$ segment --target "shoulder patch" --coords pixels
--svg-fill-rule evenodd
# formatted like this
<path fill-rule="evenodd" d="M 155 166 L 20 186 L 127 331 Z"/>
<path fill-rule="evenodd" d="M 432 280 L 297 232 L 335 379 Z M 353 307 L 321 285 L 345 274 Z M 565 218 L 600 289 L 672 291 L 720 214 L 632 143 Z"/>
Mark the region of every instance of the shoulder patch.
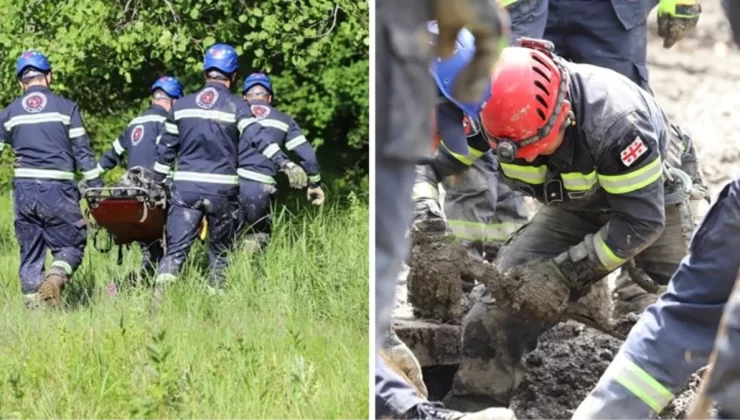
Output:
<path fill-rule="evenodd" d="M 214 105 L 218 98 L 218 93 L 216 89 L 212 87 L 208 87 L 202 91 L 196 96 L 195 101 L 198 106 L 205 109 L 209 109 Z"/>
<path fill-rule="evenodd" d="M 251 110 L 255 117 L 259 120 L 266 118 L 270 113 L 271 111 L 269 107 L 264 105 L 251 105 Z"/>
<path fill-rule="evenodd" d="M 22 103 L 23 108 L 28 112 L 33 113 L 37 113 L 43 110 L 47 104 L 47 100 L 46 96 L 42 93 L 38 92 L 33 92 L 23 98 Z"/>
<path fill-rule="evenodd" d="M 474 137 L 480 134 L 480 126 L 475 119 L 471 119 L 466 115 L 463 120 L 463 125 L 465 132 L 466 137 Z"/>
<path fill-rule="evenodd" d="M 634 141 L 624 148 L 619 152 L 619 156 L 621 161 L 625 166 L 629 167 L 637 162 L 642 160 L 643 156 L 645 156 L 649 149 L 646 143 L 638 136 L 634 140 Z"/>
<path fill-rule="evenodd" d="M 144 136 L 145 130 L 144 125 L 141 125 L 141 124 L 134 127 L 131 132 L 131 143 L 134 147 L 135 146 L 141 141 Z"/>

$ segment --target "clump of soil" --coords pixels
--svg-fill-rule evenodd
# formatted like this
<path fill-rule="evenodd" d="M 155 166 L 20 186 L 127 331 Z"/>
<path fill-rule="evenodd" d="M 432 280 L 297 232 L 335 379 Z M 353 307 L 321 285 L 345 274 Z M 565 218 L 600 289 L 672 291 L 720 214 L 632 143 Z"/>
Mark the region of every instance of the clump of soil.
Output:
<path fill-rule="evenodd" d="M 622 343 L 618 340 L 595 330 L 573 322 L 567 322 L 553 328 L 541 336 L 537 349 L 525 356 L 524 362 L 526 369 L 524 379 L 512 401 L 511 407 L 515 412 L 518 419 L 570 419 L 574 411 L 594 387 L 618 351 Z M 699 378 L 695 375 L 685 391 L 678 395 L 676 399 L 666 407 L 660 417 L 664 419 L 682 419 L 693 400 L 698 384 Z"/>

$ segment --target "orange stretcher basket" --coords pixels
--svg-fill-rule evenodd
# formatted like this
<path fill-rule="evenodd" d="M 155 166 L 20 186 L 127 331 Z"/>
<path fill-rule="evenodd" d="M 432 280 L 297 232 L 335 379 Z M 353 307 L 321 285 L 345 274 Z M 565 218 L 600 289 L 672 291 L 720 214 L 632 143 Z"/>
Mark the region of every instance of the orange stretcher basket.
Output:
<path fill-rule="evenodd" d="M 100 249 L 97 244 L 97 237 L 100 227 L 110 234 L 112 241 L 115 245 L 127 245 L 139 241 L 149 243 L 163 238 L 166 219 L 166 209 L 164 203 L 152 203 L 145 189 L 128 187 L 105 187 L 86 190 L 85 197 L 89 206 L 89 214 L 94 220 L 93 224 L 95 245 L 98 250 L 105 252 L 110 249 Z M 118 196 L 113 193 L 117 191 L 125 191 L 129 194 L 125 196 Z"/>

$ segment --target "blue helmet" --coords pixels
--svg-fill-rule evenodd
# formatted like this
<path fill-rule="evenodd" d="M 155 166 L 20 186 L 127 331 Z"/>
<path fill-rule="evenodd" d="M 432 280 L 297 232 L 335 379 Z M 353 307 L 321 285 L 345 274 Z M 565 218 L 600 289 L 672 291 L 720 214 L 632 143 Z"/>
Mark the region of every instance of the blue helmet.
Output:
<path fill-rule="evenodd" d="M 25 51 L 16 61 L 16 76 L 20 77 L 24 70 L 30 67 L 45 73 L 51 70 L 51 66 L 46 56 L 40 52 L 34 50 Z"/>
<path fill-rule="evenodd" d="M 183 96 L 183 92 L 181 84 L 173 77 L 169 76 L 162 76 L 152 85 L 151 90 L 152 92 L 157 89 L 161 89 L 163 91 L 169 96 L 173 98 L 179 98 Z"/>
<path fill-rule="evenodd" d="M 435 57 L 430 66 L 430 72 L 442 94 L 465 112 L 471 116 L 476 117 L 481 110 L 484 104 L 490 97 L 490 80 L 488 87 L 482 92 L 479 101 L 463 103 L 456 100 L 452 94 L 453 86 L 460 74 L 472 60 L 475 53 L 475 36 L 468 30 L 463 28 L 458 33 L 456 44 L 456 51 L 452 56 L 445 60 Z M 437 21 L 428 21 L 428 30 L 433 36 L 433 44 L 435 44 L 439 33 Z"/>
<path fill-rule="evenodd" d="M 243 94 L 251 88 L 257 85 L 260 85 L 267 89 L 272 96 L 273 90 L 271 80 L 266 74 L 262 73 L 252 73 L 244 79 L 242 92 Z"/>
<path fill-rule="evenodd" d="M 215 44 L 208 49 L 205 54 L 204 61 L 203 70 L 207 71 L 211 69 L 216 69 L 228 74 L 234 73 L 238 68 L 238 54 L 234 48 L 225 44 Z"/>

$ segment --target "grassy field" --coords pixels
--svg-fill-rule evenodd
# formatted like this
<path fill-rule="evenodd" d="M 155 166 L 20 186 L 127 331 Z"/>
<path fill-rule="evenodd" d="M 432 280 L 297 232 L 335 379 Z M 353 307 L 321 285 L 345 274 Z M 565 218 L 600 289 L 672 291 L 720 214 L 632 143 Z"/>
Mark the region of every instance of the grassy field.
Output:
<path fill-rule="evenodd" d="M 134 246 L 126 253 L 123 265 L 117 266 L 115 249 L 106 255 L 89 248 L 84 262 L 67 291 L 67 307 L 60 312 L 46 309 L 30 312 L 23 307 L 18 278 L 18 247 L 13 231 L 11 202 L 5 195 L 0 202 L 0 418 L 368 418 L 368 206 L 353 199 L 347 209 L 329 208 L 298 219 L 283 212 L 277 220 L 277 231 L 266 255 L 252 258 L 235 253 L 229 275 L 229 291 L 225 296 L 210 297 L 204 292 L 205 276 L 196 263 L 187 267 L 179 283 L 170 290 L 158 316 L 149 315 L 150 289 L 119 285 L 116 295 L 110 295 L 108 285 L 138 267 L 140 255 Z M 198 244 L 189 261 L 202 261 L 205 257 L 203 246 Z"/>

